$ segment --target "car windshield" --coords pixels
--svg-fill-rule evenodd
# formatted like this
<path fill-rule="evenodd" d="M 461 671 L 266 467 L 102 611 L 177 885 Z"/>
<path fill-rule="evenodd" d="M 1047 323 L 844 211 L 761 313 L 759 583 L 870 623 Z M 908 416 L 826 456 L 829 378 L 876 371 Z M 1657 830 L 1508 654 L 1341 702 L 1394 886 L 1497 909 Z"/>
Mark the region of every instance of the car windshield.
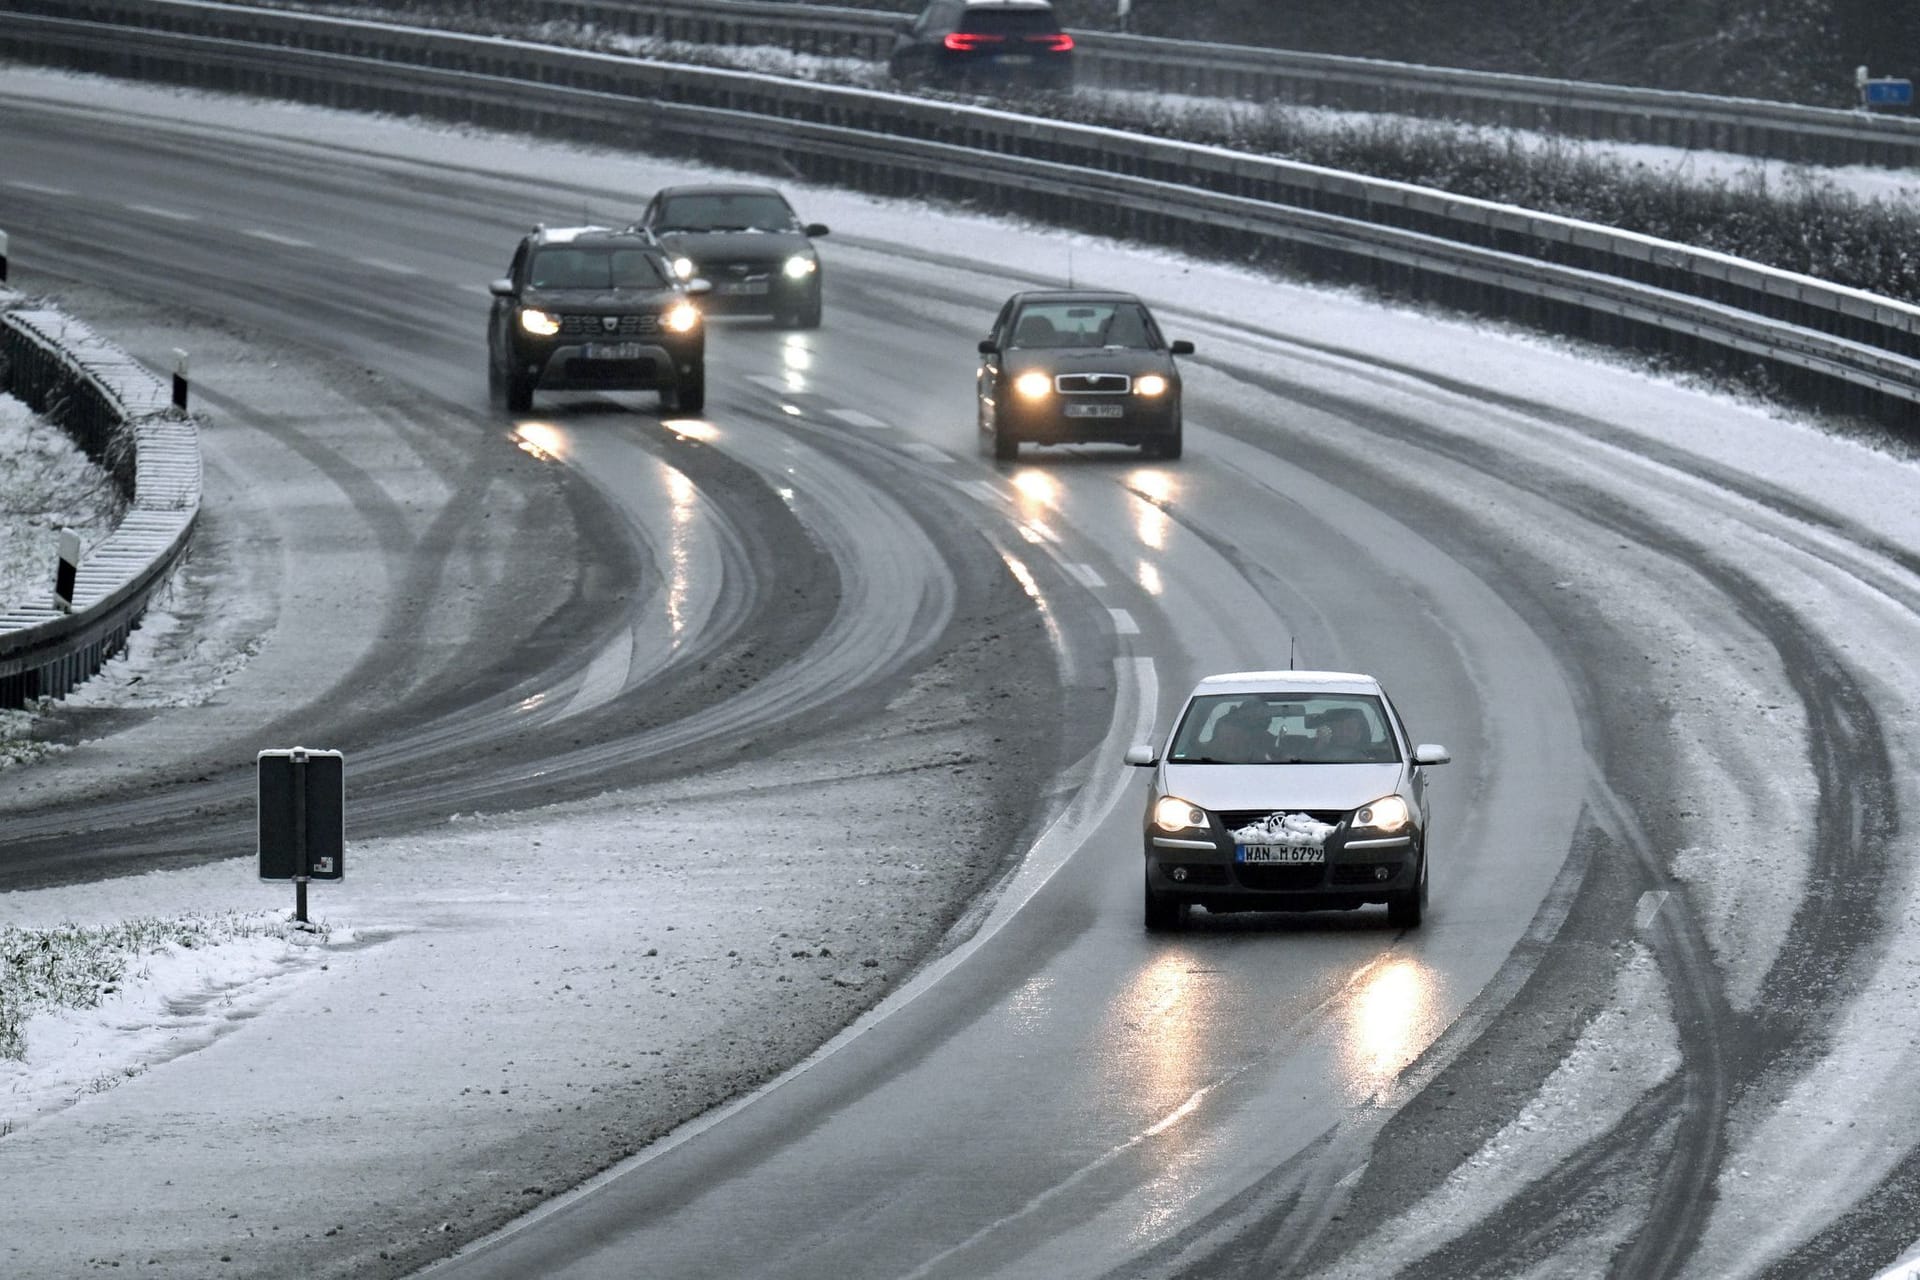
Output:
<path fill-rule="evenodd" d="M 791 209 L 779 195 L 771 193 L 706 193 L 670 197 L 663 200 L 653 226 L 660 231 L 791 231 L 798 222 Z"/>
<path fill-rule="evenodd" d="M 1143 304 L 1129 301 L 1102 302 L 1061 302 L 1029 303 L 1022 307 L 1013 325 L 1012 345 L 1025 348 L 1110 348 L 1157 349 L 1158 337 Z"/>
<path fill-rule="evenodd" d="M 1054 13 L 1046 9 L 1024 7 L 1019 8 L 970 7 L 961 18 L 960 30 L 971 33 L 998 34 L 1018 37 L 1053 34 L 1060 31 L 1059 21 Z"/>
<path fill-rule="evenodd" d="M 1277 693 L 1203 695 L 1192 700 L 1175 734 L 1167 759 L 1174 764 L 1338 764 L 1399 762 L 1401 755 L 1380 700 L 1372 695 L 1315 692 Z"/>
<path fill-rule="evenodd" d="M 667 287 L 668 281 L 655 254 L 647 249 L 575 245 L 543 248 L 535 252 L 529 270 L 529 281 L 532 287 L 543 289 L 655 289 Z"/>

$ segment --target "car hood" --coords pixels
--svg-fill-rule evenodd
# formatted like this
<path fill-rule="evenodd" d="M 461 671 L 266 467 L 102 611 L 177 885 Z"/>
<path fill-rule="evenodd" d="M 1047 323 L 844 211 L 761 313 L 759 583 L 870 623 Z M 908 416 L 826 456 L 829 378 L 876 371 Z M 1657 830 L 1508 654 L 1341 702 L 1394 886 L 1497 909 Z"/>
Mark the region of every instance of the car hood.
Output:
<path fill-rule="evenodd" d="M 1208 810 L 1352 810 L 1399 789 L 1403 772 L 1400 764 L 1209 765 L 1168 763 L 1164 769 L 1165 791 Z"/>
<path fill-rule="evenodd" d="M 786 258 L 811 249 L 811 242 L 805 235 L 794 232 L 746 231 L 742 232 L 684 232 L 662 233 L 658 239 L 671 253 L 688 257 L 699 263 L 709 261 L 767 263 L 783 262 Z"/>

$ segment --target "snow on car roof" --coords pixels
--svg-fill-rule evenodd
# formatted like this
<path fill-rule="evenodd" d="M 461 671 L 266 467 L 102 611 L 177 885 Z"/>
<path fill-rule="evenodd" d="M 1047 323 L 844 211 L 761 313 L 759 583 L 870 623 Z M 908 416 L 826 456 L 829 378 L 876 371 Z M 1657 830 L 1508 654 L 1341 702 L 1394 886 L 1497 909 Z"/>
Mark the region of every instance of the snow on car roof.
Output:
<path fill-rule="evenodd" d="M 1195 695 L 1237 692 L 1290 692 L 1312 690 L 1355 693 L 1379 693 L 1381 688 L 1376 678 L 1360 673 L 1325 671 L 1273 670 L 1224 673 L 1204 677 L 1194 689 Z"/>

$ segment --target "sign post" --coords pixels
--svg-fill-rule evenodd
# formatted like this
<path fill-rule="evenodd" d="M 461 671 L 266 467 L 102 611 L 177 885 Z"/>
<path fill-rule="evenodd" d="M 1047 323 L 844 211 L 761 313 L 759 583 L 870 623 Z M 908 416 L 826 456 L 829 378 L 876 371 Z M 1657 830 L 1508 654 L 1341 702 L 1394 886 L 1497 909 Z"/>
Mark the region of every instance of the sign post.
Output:
<path fill-rule="evenodd" d="M 344 760 L 340 751 L 299 748 L 261 751 L 258 756 L 258 844 L 259 874 L 262 881 L 292 881 L 296 888 L 295 922 L 308 923 L 306 886 L 311 880 L 336 881 L 344 879 Z"/>

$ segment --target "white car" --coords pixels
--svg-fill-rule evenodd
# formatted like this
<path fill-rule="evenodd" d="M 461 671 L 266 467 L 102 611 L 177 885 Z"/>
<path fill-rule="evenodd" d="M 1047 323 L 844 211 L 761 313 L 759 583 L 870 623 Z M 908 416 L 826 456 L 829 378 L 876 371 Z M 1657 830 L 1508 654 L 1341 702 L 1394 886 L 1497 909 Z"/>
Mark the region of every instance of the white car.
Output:
<path fill-rule="evenodd" d="M 1147 930 L 1180 929 L 1193 905 L 1218 912 L 1347 909 L 1383 903 L 1394 926 L 1419 927 L 1427 905 L 1429 816 L 1425 770 L 1452 758 L 1442 745 L 1413 743 L 1390 699 L 1372 676 L 1344 672 L 1266 671 L 1210 675 L 1194 688 L 1161 749 L 1145 743 L 1127 751 L 1127 763 L 1153 769 L 1144 819 L 1144 914 Z"/>

